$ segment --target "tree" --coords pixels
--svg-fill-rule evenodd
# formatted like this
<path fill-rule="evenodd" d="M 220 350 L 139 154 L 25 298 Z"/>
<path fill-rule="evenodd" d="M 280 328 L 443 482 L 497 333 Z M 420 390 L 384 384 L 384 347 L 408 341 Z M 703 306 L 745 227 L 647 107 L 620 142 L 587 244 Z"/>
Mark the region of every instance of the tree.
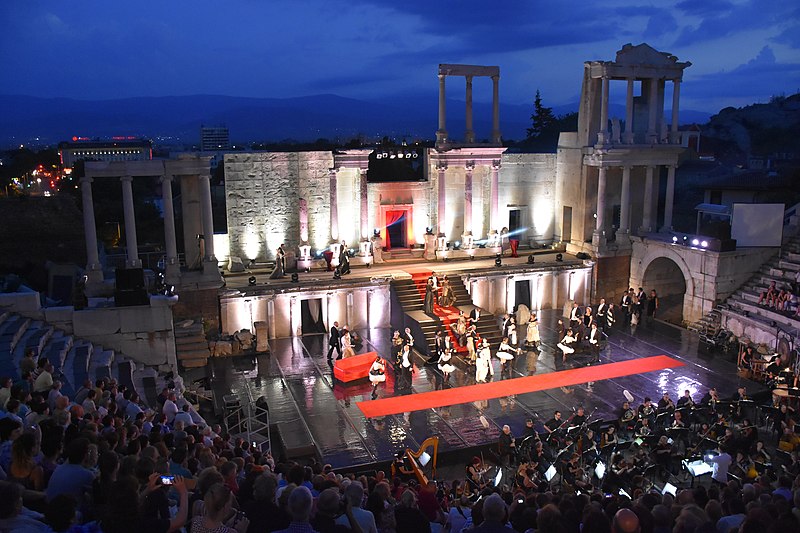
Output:
<path fill-rule="evenodd" d="M 532 126 L 526 130 L 528 139 L 538 139 L 549 132 L 557 120 L 553 113 L 552 108 L 543 106 L 540 91 L 537 89 L 534 102 L 534 112 L 531 116 Z"/>

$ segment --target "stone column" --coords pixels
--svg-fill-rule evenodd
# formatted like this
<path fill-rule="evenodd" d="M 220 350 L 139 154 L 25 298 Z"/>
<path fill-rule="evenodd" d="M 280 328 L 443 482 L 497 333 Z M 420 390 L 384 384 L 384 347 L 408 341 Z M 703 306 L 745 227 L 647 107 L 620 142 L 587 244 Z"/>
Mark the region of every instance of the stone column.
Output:
<path fill-rule="evenodd" d="M 630 222 L 630 186 L 631 166 L 624 166 L 622 169 L 622 187 L 621 194 L 620 217 L 620 223 L 618 235 L 627 238 L 630 231 L 629 220 Z"/>
<path fill-rule="evenodd" d="M 465 186 L 463 227 L 464 225 L 464 235 L 472 235 L 472 210 L 473 188 L 473 180 L 474 162 L 468 162 L 465 166 Z"/>
<path fill-rule="evenodd" d="M 516 302 L 515 299 L 516 294 L 515 291 L 515 280 L 513 276 L 509 276 L 506 280 L 506 312 L 512 313 Z"/>
<path fill-rule="evenodd" d="M 602 88 L 601 97 L 600 122 L 598 136 L 598 144 L 606 144 L 609 142 L 610 138 L 608 130 L 608 112 L 609 90 L 609 78 L 605 75 L 603 75 L 601 83 Z"/>
<path fill-rule="evenodd" d="M 439 89 L 438 116 L 439 128 L 436 133 L 436 143 L 443 143 L 447 141 L 446 118 L 446 95 L 445 80 L 446 76 L 443 74 L 439 74 Z"/>
<path fill-rule="evenodd" d="M 606 167 L 601 166 L 598 170 L 598 184 L 596 210 L 596 227 L 593 236 L 593 244 L 596 246 L 600 245 L 605 238 L 604 232 L 605 226 L 604 219 L 606 207 L 606 189 L 607 171 Z"/>
<path fill-rule="evenodd" d="M 275 302 L 274 297 L 267 300 L 267 320 L 269 324 L 268 328 L 269 332 L 269 338 L 272 339 L 276 338 L 276 325 L 275 306 Z"/>
<path fill-rule="evenodd" d="M 558 301 L 559 275 L 559 271 L 555 271 L 551 273 L 551 308 L 558 309 L 560 318 L 562 309 L 559 309 Z"/>
<path fill-rule="evenodd" d="M 674 199 L 675 173 L 676 169 L 675 165 L 669 165 L 667 168 L 667 181 L 665 197 L 665 210 L 663 231 L 672 231 L 672 218 Z"/>
<path fill-rule="evenodd" d="M 122 185 L 122 191 L 126 240 L 126 253 L 127 255 L 126 268 L 141 268 L 142 264 L 138 254 L 138 246 L 135 222 L 135 217 L 132 187 L 132 176 L 124 176 L 120 178 Z"/>
<path fill-rule="evenodd" d="M 87 256 L 86 274 L 89 282 L 103 282 L 103 277 L 102 268 L 99 261 L 98 245 L 96 231 L 96 225 L 93 202 L 92 191 L 92 185 L 93 179 L 90 177 L 80 177 L 82 197 L 83 218 Z"/>
<path fill-rule="evenodd" d="M 165 175 L 161 177 L 162 193 L 162 199 L 164 214 L 164 224 L 166 256 L 165 277 L 166 281 L 173 284 L 177 282 L 180 276 L 180 268 L 177 251 L 173 201 L 172 188 L 173 175 Z"/>
<path fill-rule="evenodd" d="M 331 242 L 338 242 L 339 237 L 338 230 L 337 179 L 337 173 L 336 168 L 329 168 L 329 188 L 330 196 L 329 200 L 330 210 L 330 223 L 331 233 L 330 238 Z"/>
<path fill-rule="evenodd" d="M 635 81 L 634 78 L 627 78 L 627 85 L 626 108 L 626 119 L 625 132 L 623 138 L 625 144 L 633 144 L 634 142 L 633 124 L 634 118 L 634 85 Z"/>
<path fill-rule="evenodd" d="M 499 172 L 501 161 L 499 160 L 492 161 L 491 180 L 491 195 L 490 218 L 490 230 L 496 230 L 499 232 L 502 226 L 499 217 Z"/>
<path fill-rule="evenodd" d="M 291 337 L 299 336 L 302 334 L 301 307 L 300 299 L 296 296 L 290 296 L 289 316 L 291 329 L 290 334 Z"/>
<path fill-rule="evenodd" d="M 446 206 L 446 172 L 447 166 L 443 163 L 437 163 L 438 183 L 438 206 L 437 211 L 438 233 L 440 237 L 446 236 L 445 220 Z"/>
<path fill-rule="evenodd" d="M 216 267 L 217 258 L 215 257 L 214 248 L 213 212 L 212 205 L 210 183 L 210 174 L 202 174 L 198 176 L 201 207 L 202 220 L 204 239 L 204 262 L 210 263 L 214 263 L 214 272 L 217 272 Z"/>
<path fill-rule="evenodd" d="M 356 327 L 354 323 L 355 318 L 353 312 L 354 314 L 354 294 L 352 290 L 346 293 L 346 324 L 351 330 Z"/>
<path fill-rule="evenodd" d="M 643 202 L 643 219 L 640 231 L 644 233 L 652 231 L 653 227 L 652 214 L 653 198 L 653 184 L 655 167 L 651 166 L 646 166 L 646 178 Z"/>
<path fill-rule="evenodd" d="M 500 145 L 502 141 L 499 123 L 499 75 L 491 77 L 493 84 L 493 113 L 492 118 L 493 118 L 492 141 L 495 144 Z"/>
<path fill-rule="evenodd" d="M 473 128 L 473 115 L 472 100 L 473 78 L 472 76 L 466 76 L 466 95 L 465 118 L 466 129 L 465 134 L 465 143 L 475 143 L 475 134 Z"/>
<path fill-rule="evenodd" d="M 677 78 L 673 80 L 672 119 L 670 139 L 672 144 L 679 144 L 680 141 L 678 129 L 679 123 L 679 108 L 680 86 L 681 80 Z"/>
<path fill-rule="evenodd" d="M 370 236 L 369 231 L 368 193 L 367 174 L 367 168 L 359 169 L 360 180 L 359 184 L 360 188 L 360 219 L 361 241 L 368 241 Z"/>
<path fill-rule="evenodd" d="M 366 295 L 366 324 L 367 328 L 372 328 L 371 309 L 372 311 L 372 301 L 375 291 L 369 288 Z"/>
<path fill-rule="evenodd" d="M 658 129 L 657 125 L 658 115 L 657 104 L 658 96 L 658 81 L 655 77 L 649 80 L 650 85 L 649 87 L 650 91 L 648 103 L 649 113 L 647 136 L 649 144 L 656 144 L 658 141 Z"/>

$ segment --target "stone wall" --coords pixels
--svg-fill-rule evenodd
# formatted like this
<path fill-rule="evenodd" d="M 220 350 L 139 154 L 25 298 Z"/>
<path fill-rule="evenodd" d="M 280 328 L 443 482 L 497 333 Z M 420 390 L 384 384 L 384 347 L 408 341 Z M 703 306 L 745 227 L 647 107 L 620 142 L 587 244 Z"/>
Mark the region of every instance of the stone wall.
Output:
<path fill-rule="evenodd" d="M 521 225 L 529 229 L 520 235 L 520 240 L 524 242 L 533 241 L 537 243 L 553 241 L 556 173 L 556 154 L 548 153 L 527 153 L 525 154 L 502 154 L 499 178 L 498 216 L 500 224 L 498 228 L 490 228 L 499 230 L 509 225 L 509 212 L 515 208 L 521 211 Z"/>
<path fill-rule="evenodd" d="M 330 213 L 328 172 L 333 164 L 332 152 L 278 152 L 274 153 L 259 153 L 225 154 L 227 218 L 231 255 L 248 259 L 265 260 L 274 259 L 274 252 L 281 243 L 285 243 L 287 251 L 295 251 L 299 243 L 299 198 L 304 197 L 308 202 L 310 234 L 321 242 L 313 242 L 312 246 L 320 247 L 328 242 Z M 321 238 L 327 232 L 328 236 Z"/>

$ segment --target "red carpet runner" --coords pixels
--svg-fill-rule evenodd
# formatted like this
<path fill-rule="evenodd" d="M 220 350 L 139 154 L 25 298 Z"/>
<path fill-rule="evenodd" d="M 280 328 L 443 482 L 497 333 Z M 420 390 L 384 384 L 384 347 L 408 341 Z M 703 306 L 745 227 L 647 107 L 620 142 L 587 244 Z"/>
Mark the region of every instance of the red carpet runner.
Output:
<path fill-rule="evenodd" d="M 621 377 L 683 366 L 684 363 L 664 355 L 656 356 L 581 368 L 493 382 L 382 399 L 356 403 L 366 418 L 376 417 L 467 403 L 479 400 L 492 399 L 514 395 L 539 391 Z"/>
<path fill-rule="evenodd" d="M 451 337 L 451 344 L 457 353 L 467 353 L 467 346 L 459 346 L 453 333 L 453 327 L 457 322 L 459 314 L 459 309 L 453 306 L 447 307 L 441 307 L 438 303 L 434 303 L 434 314 L 440 319 L 445 332 Z M 424 302 L 427 280 L 434 272 L 429 270 L 408 269 L 405 271 L 412 275 L 412 279 Z M 441 294 L 441 288 L 436 295 L 437 299 Z"/>

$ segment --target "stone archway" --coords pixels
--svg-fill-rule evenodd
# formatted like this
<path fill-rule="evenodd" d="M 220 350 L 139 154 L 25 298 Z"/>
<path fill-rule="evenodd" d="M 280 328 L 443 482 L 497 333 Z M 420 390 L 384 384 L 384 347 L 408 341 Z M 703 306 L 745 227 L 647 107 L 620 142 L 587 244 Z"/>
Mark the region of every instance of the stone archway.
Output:
<path fill-rule="evenodd" d="M 681 325 L 684 318 L 684 300 L 687 294 L 687 285 L 684 273 L 678 264 L 673 259 L 662 256 L 653 259 L 646 267 L 641 279 L 641 285 L 649 296 L 650 290 L 655 290 L 659 297 L 659 305 L 658 318 L 674 324 Z"/>

